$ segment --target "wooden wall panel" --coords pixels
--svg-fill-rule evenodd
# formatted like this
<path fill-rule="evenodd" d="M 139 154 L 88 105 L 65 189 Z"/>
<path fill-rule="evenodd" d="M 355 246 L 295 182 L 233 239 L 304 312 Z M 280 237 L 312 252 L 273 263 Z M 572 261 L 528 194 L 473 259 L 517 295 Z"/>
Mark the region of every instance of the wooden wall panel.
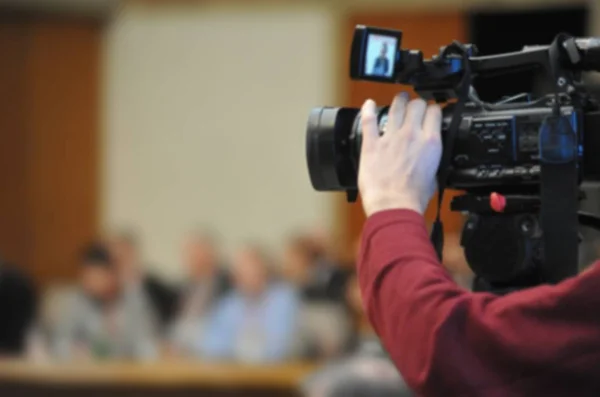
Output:
<path fill-rule="evenodd" d="M 6 22 L 0 23 L 0 91 L 0 258 L 24 266 L 29 265 L 30 239 L 28 227 L 29 223 L 26 198 L 27 182 L 27 149 L 28 137 L 25 129 L 26 113 L 25 105 L 26 101 L 25 92 L 26 81 L 25 70 L 27 35 L 26 27 L 22 24 Z"/>
<path fill-rule="evenodd" d="M 73 278 L 76 273 L 76 252 L 97 233 L 98 164 L 100 61 L 101 25 L 94 20 L 15 14 L 4 15 L 0 13 L 0 56 L 3 61 L 0 67 L 0 185 L 0 255 L 28 270 L 40 284 Z"/>
<path fill-rule="evenodd" d="M 343 29 L 345 59 L 349 59 L 349 51 L 355 25 L 360 24 L 391 28 L 402 30 L 403 34 L 402 48 L 422 49 L 425 56 L 429 57 L 438 53 L 440 47 L 454 40 L 466 41 L 467 31 L 466 19 L 461 12 L 425 12 L 413 11 L 407 12 L 397 11 L 383 13 L 357 13 L 350 15 Z M 344 90 L 345 106 L 360 107 L 367 98 L 371 98 L 381 105 L 389 104 L 394 95 L 399 91 L 404 90 L 414 93 L 409 88 L 396 85 L 357 81 L 345 78 Z M 344 222 L 346 246 L 351 253 L 354 242 L 358 239 L 365 219 L 361 204 L 348 204 L 340 201 L 342 220 Z M 446 233 L 455 233 L 459 231 L 462 224 L 462 216 L 449 211 L 449 201 L 456 191 L 445 195 L 442 216 Z M 426 218 L 431 221 L 435 218 L 433 202 L 426 212 Z"/>
<path fill-rule="evenodd" d="M 76 254 L 87 241 L 95 236 L 97 225 L 98 171 L 100 40 L 100 26 L 91 22 L 66 21 L 38 21 L 32 27 L 28 67 L 29 125 L 31 133 L 31 143 L 29 147 L 30 209 L 34 225 L 33 237 L 35 248 L 32 258 L 35 274 L 43 280 L 70 278 L 75 274 Z"/>

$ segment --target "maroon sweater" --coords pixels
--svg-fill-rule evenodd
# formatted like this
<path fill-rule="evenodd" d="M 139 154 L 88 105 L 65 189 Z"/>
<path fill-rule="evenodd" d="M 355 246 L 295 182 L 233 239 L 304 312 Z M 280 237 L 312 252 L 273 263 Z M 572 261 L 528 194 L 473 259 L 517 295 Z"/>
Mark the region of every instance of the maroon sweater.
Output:
<path fill-rule="evenodd" d="M 501 297 L 486 293 L 472 293 L 459 288 L 441 265 L 429 240 L 423 216 L 408 210 L 390 210 L 374 214 L 365 225 L 358 268 L 360 285 L 369 319 L 397 367 L 407 382 L 419 396 L 499 396 L 541 396 L 600 396 L 600 266 L 595 265 L 591 270 L 554 286 L 541 286 L 517 292 Z"/>

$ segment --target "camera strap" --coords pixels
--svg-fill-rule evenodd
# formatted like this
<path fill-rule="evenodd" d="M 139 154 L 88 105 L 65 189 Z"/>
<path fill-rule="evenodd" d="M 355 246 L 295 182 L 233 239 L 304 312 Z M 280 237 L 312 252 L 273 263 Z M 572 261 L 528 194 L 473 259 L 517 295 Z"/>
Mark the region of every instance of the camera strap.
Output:
<path fill-rule="evenodd" d="M 561 111 L 559 94 L 557 86 L 565 86 L 567 81 L 559 72 L 560 60 L 560 47 L 564 40 L 565 35 L 559 35 L 549 49 L 550 71 L 554 82 L 553 86 L 555 97 L 552 115 L 546 118 L 540 130 L 539 137 L 541 172 L 540 186 L 541 194 L 541 209 L 540 218 L 544 251 L 543 270 L 545 282 L 556 283 L 577 273 L 578 265 L 578 219 L 577 215 L 579 203 L 578 176 L 578 137 L 571 123 L 570 116 L 563 115 Z"/>
<path fill-rule="evenodd" d="M 458 94 L 458 99 L 454 106 L 452 118 L 450 124 L 446 133 L 443 137 L 443 149 L 437 176 L 438 188 L 438 197 L 436 215 L 431 234 L 431 239 L 439 259 L 441 262 L 443 258 L 444 232 L 441 217 L 441 207 L 443 202 L 444 192 L 447 185 L 451 167 L 451 160 L 455 142 L 461 122 L 461 117 L 467 101 L 471 85 L 471 73 L 469 59 L 469 50 L 462 44 L 456 41 L 444 50 L 444 54 L 440 57 L 440 61 L 444 61 L 447 53 L 451 52 L 456 53 L 462 56 L 463 66 L 463 74 L 460 82 L 457 88 Z"/>

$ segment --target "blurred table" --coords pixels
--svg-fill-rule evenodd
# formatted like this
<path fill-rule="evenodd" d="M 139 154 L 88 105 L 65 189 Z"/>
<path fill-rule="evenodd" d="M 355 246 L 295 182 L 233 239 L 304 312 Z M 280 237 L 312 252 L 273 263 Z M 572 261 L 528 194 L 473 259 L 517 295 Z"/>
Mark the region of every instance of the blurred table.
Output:
<path fill-rule="evenodd" d="M 96 364 L 58 364 L 54 363 L 38 364 L 8 361 L 0 363 L 0 396 L 23 397 L 66 397 L 73 396 L 96 397 L 144 397 L 167 396 L 173 397 L 234 396 L 265 396 L 290 397 L 298 395 L 298 386 L 303 379 L 315 369 L 315 365 L 303 364 L 287 364 L 260 367 L 231 365 L 219 365 L 195 363 L 175 363 L 167 362 L 148 364 L 116 363 Z"/>

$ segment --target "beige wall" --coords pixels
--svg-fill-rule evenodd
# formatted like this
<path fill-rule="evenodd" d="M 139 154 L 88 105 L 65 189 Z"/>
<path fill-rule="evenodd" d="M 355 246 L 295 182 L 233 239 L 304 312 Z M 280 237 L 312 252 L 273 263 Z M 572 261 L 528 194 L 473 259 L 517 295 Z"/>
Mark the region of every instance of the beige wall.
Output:
<path fill-rule="evenodd" d="M 227 247 L 233 247 L 247 239 L 263 242 L 276 249 L 291 230 L 320 223 L 330 226 L 333 204 L 330 196 L 312 192 L 305 163 L 304 126 L 311 106 L 335 102 L 333 40 L 335 28 L 331 13 L 318 6 L 277 8 L 249 11 L 184 8 L 155 11 L 149 8 L 130 7 L 120 13 L 107 36 L 102 217 L 105 228 L 134 225 L 144 241 L 146 256 L 159 273 L 177 277 L 180 245 L 185 232 L 199 225 L 213 227 L 223 235 Z"/>

